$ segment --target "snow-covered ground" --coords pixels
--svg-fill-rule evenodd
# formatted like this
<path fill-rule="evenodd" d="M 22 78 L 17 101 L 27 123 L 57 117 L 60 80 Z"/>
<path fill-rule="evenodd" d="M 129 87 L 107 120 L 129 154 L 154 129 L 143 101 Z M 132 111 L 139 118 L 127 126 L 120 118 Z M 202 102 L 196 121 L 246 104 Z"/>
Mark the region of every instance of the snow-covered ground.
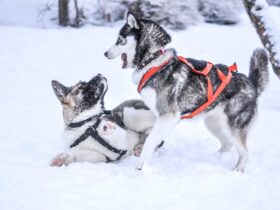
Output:
<path fill-rule="evenodd" d="M 104 164 L 76 163 L 67 167 L 55 168 L 49 166 L 49 162 L 53 156 L 62 151 L 63 145 L 61 134 L 63 127 L 61 108 L 51 88 L 50 80 L 55 79 L 67 85 L 72 85 L 80 80 L 88 80 L 99 72 L 108 78 L 109 90 L 105 100 L 106 109 L 112 108 L 124 100 L 139 97 L 135 87 L 131 81 L 131 71 L 120 69 L 121 62 L 117 59 L 109 61 L 103 55 L 104 51 L 115 42 L 118 28 L 87 27 L 81 29 L 42 29 L 0 26 L 0 99 L 0 210 L 33 210 L 92 209 L 103 210 L 108 209 L 121 210 L 125 209 L 168 210 L 203 210 L 207 209 L 216 210 L 280 210 L 280 158 L 279 127 L 280 109 L 279 80 L 271 70 L 269 86 L 259 100 L 259 115 L 248 137 L 248 144 L 250 159 L 244 174 L 231 171 L 238 157 L 234 149 L 219 158 L 215 153 L 219 147 L 219 142 L 207 132 L 201 119 L 185 120 L 166 138 L 166 145 L 154 155 L 148 171 L 140 172 L 134 170 L 138 158 L 130 157 L 118 163 Z M 246 16 L 238 26 L 220 26 L 205 24 L 197 26 L 181 32 L 171 32 L 173 39 L 172 44 L 181 55 L 227 64 L 238 62 L 239 71 L 247 74 L 249 66 L 249 58 L 253 50 L 262 45 Z"/>

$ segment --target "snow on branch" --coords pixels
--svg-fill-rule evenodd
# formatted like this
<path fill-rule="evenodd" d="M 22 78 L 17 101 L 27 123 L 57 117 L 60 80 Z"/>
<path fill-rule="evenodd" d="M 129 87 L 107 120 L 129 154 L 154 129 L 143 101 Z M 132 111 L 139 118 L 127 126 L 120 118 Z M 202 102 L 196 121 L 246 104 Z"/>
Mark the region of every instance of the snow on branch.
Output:
<path fill-rule="evenodd" d="M 272 65 L 274 71 L 279 78 L 280 76 L 280 32 L 279 25 L 277 25 L 273 17 L 270 12 L 268 3 L 264 0 L 243 0 L 243 3 L 249 16 L 251 21 L 255 28 L 264 46 L 268 51 L 270 55 L 270 61 Z"/>

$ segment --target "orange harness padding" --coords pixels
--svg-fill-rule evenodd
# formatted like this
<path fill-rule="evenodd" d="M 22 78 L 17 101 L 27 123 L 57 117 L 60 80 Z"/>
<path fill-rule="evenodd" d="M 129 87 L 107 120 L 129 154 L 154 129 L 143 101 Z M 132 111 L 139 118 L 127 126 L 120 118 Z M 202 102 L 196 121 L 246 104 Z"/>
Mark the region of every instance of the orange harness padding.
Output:
<path fill-rule="evenodd" d="M 176 57 L 182 62 L 186 64 L 194 72 L 200 75 L 202 75 L 206 77 L 207 81 L 207 98 L 208 98 L 207 102 L 203 104 L 198 108 L 191 113 L 185 114 L 181 116 L 181 119 L 188 119 L 193 117 L 197 115 L 203 111 L 216 100 L 216 99 L 221 93 L 230 81 L 232 77 L 232 72 L 237 70 L 237 66 L 236 63 L 228 67 L 228 74 L 224 75 L 222 71 L 217 68 L 217 67 L 213 68 L 214 65 L 212 63 L 208 62 L 205 68 L 201 70 L 196 70 L 190 62 L 185 58 L 181 56 Z M 158 66 L 154 67 L 153 67 L 147 71 L 145 75 L 143 76 L 139 84 L 137 89 L 139 93 L 140 93 L 142 89 L 149 79 L 154 75 L 161 70 L 161 68 L 169 63 L 171 59 L 166 61 L 162 64 Z M 214 93 L 213 91 L 213 87 L 210 79 L 208 75 L 209 73 L 212 69 L 216 69 L 219 77 L 221 81 L 221 83 L 218 87 Z"/>

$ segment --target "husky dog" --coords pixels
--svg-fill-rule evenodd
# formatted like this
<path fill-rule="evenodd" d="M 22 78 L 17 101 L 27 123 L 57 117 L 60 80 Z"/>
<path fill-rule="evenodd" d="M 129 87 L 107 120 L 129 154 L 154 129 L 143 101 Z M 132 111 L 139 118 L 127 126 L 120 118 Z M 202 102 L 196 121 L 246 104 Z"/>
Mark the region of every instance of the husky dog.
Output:
<path fill-rule="evenodd" d="M 159 66 L 163 66 L 160 70 L 147 81 L 140 93 L 142 98 L 149 108 L 153 111 L 157 118 L 155 124 L 145 142 L 144 146 L 137 169 L 141 170 L 144 163 L 150 159 L 154 149 L 158 143 L 180 120 L 182 114 L 191 113 L 207 101 L 207 80 L 203 77 L 193 72 L 189 65 L 187 65 L 179 60 L 174 49 L 161 50 L 171 41 L 170 35 L 160 26 L 156 23 L 150 20 L 138 19 L 133 14 L 128 13 L 126 24 L 121 28 L 117 41 L 110 49 L 104 53 L 107 58 L 112 59 L 120 55 L 123 62 L 122 68 L 133 68 L 133 82 L 138 85 L 142 78 L 152 67 Z M 240 73 L 232 72 L 232 78 L 229 83 L 215 101 L 204 111 L 205 115 L 205 122 L 206 126 L 213 135 L 218 138 L 221 144 L 220 152 L 228 151 L 232 145 L 236 148 L 239 158 L 235 168 L 238 171 L 243 171 L 248 159 L 248 154 L 246 146 L 246 140 L 249 127 L 252 123 L 257 110 L 257 99 L 265 87 L 268 81 L 268 60 L 266 52 L 262 49 L 256 49 L 252 55 L 249 76 L 249 78 Z M 213 70 L 209 74 L 213 87 L 217 88 L 220 82 L 218 75 Z M 220 64 L 218 65 L 222 70 L 225 65 Z M 197 61 L 198 64 L 207 63 L 203 61 Z"/>
<path fill-rule="evenodd" d="M 81 82 L 71 87 L 67 87 L 56 81 L 52 81 L 52 87 L 63 108 L 63 115 L 65 126 L 65 131 L 69 140 L 68 144 L 68 149 L 64 152 L 56 156 L 51 162 L 51 166 L 58 166 L 67 165 L 73 162 L 80 162 L 84 161 L 93 162 L 106 162 L 115 160 L 127 156 L 135 145 L 144 142 L 137 142 L 141 140 L 135 137 L 137 132 L 149 132 L 155 121 L 155 116 L 141 100 L 129 100 L 124 102 L 111 111 L 104 110 L 104 97 L 108 87 L 106 78 L 99 73 L 88 82 Z M 96 141 L 100 139 L 100 137 L 96 131 L 100 126 L 100 122 L 101 114 L 105 114 L 115 117 L 113 119 L 118 123 L 123 124 L 127 129 L 134 130 L 134 135 L 132 130 L 125 141 L 123 139 L 126 132 L 115 132 L 114 139 L 109 142 L 101 138 L 101 142 Z M 118 142 L 116 139 L 118 134 L 119 135 Z"/>

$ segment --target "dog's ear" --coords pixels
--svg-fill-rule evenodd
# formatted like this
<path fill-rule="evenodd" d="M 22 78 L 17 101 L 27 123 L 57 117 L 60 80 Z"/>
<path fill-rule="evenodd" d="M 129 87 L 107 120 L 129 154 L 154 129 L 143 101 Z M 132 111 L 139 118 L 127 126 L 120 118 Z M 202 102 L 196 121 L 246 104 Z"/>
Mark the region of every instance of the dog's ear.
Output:
<path fill-rule="evenodd" d="M 65 103 L 67 94 L 70 92 L 70 88 L 67 87 L 63 85 L 57 81 L 53 80 L 52 83 L 52 87 L 57 97 L 60 101 L 60 102 Z"/>
<path fill-rule="evenodd" d="M 127 24 L 132 28 L 139 29 L 140 27 L 139 28 L 139 23 L 136 17 L 135 18 L 135 14 L 134 16 L 131 12 L 128 12 L 127 17 Z"/>

